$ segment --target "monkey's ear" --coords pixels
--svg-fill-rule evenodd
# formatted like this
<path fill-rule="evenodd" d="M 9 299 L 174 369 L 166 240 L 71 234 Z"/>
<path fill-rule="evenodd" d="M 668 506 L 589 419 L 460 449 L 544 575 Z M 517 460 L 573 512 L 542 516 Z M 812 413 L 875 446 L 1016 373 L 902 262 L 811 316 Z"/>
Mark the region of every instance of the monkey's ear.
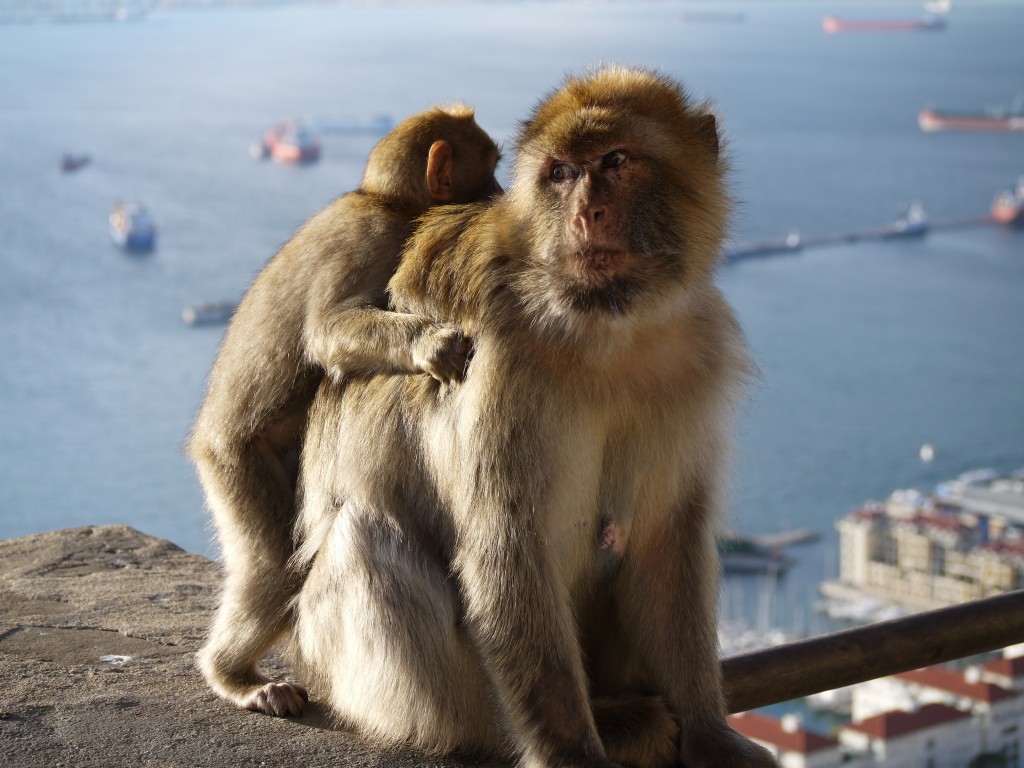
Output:
<path fill-rule="evenodd" d="M 453 184 L 454 166 L 453 153 L 450 145 L 445 140 L 438 140 L 431 145 L 428 155 L 426 177 L 427 190 L 431 198 L 436 202 L 447 202 L 452 200 L 454 193 Z"/>
<path fill-rule="evenodd" d="M 719 154 L 719 140 L 716 119 L 713 114 L 709 113 L 702 116 L 698 122 L 698 136 L 703 139 L 711 150 L 717 160 Z"/>

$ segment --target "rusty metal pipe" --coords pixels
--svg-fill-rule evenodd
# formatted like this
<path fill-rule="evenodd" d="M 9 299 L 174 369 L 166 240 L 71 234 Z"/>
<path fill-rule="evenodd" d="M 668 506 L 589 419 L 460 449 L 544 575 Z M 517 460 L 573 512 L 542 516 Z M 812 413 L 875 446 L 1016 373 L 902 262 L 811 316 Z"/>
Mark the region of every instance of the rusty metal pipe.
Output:
<path fill-rule="evenodd" d="M 727 706 L 730 713 L 744 711 L 833 689 L 998 649 L 1024 641 L 1024 589 L 954 606 L 828 634 L 724 659 L 722 665 L 727 694 Z"/>

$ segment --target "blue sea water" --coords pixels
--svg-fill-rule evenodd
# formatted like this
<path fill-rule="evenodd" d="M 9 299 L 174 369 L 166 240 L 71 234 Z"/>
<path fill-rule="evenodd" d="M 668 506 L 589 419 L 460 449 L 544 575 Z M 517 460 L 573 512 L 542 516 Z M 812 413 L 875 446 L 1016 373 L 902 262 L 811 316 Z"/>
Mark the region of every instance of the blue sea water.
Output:
<path fill-rule="evenodd" d="M 269 126 L 285 117 L 365 120 L 383 112 L 399 118 L 433 103 L 460 100 L 475 104 L 481 125 L 506 143 L 539 98 L 565 75 L 604 61 L 651 66 L 684 81 L 695 95 L 716 101 L 732 159 L 736 242 L 781 236 L 795 227 L 810 236 L 883 225 L 916 198 L 937 221 L 985 213 L 995 192 L 1024 172 L 1024 135 L 921 134 L 916 110 L 928 105 L 969 108 L 1009 101 L 1024 85 L 1024 4 L 991 0 L 960 3 L 943 32 L 827 36 L 820 16 L 920 16 L 917 2 L 763 2 L 742 3 L 522 2 L 381 6 L 349 5 L 156 13 L 137 23 L 0 25 L 0 529 L 1 538 L 72 526 L 124 522 L 198 552 L 215 555 L 201 492 L 181 449 L 223 329 L 185 327 L 180 318 L 184 304 L 238 298 L 264 262 L 310 214 L 357 183 L 373 136 L 325 136 L 322 162 L 296 169 L 251 160 L 247 147 Z M 720 281 L 741 317 L 761 373 L 741 418 L 730 522 L 744 533 L 809 527 L 826 534 L 823 543 L 793 551 L 801 561 L 780 589 L 776 622 L 808 625 L 816 583 L 837 571 L 834 520 L 867 498 L 883 497 L 896 487 L 923 487 L 980 465 L 1008 471 L 1024 466 L 1024 233 L 985 226 L 936 232 L 921 240 L 859 243 L 723 267 Z M 143 199 L 158 223 L 160 244 L 151 255 L 127 256 L 108 240 L 106 218 L 116 199 Z M 89 152 L 94 162 L 76 174 L 60 175 L 56 160 L 64 150 Z M 740 23 L 685 21 L 683 10 L 742 11 Z M 917 448 L 926 441 L 937 449 L 934 464 L 920 464 Z M 750 613 L 743 590 L 727 610 Z"/>

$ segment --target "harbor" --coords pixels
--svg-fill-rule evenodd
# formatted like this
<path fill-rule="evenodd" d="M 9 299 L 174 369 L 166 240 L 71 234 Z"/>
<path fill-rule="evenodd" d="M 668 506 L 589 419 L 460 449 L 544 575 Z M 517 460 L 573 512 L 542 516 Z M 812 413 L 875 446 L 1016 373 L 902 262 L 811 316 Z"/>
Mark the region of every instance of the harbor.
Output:
<path fill-rule="evenodd" d="M 726 262 L 731 263 L 753 258 L 784 255 L 793 255 L 809 250 L 874 241 L 924 237 L 930 232 L 938 232 L 994 225 L 1020 226 L 1024 197 L 1024 185 L 1018 183 L 1016 190 L 998 194 L 990 212 L 937 221 L 929 219 L 920 203 L 914 203 L 907 207 L 907 211 L 889 224 L 839 233 L 805 236 L 794 230 L 783 239 L 759 241 L 741 244 L 726 253 Z"/>

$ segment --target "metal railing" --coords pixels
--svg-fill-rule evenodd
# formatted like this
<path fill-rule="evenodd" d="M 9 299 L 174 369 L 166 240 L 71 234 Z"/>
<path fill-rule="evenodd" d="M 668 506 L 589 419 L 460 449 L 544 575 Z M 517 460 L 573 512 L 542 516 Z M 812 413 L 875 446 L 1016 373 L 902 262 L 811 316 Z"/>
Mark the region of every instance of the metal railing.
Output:
<path fill-rule="evenodd" d="M 722 667 L 726 685 L 729 713 L 740 712 L 931 665 L 995 650 L 1024 641 L 1024 589 L 906 617 L 836 632 L 723 659 Z"/>

